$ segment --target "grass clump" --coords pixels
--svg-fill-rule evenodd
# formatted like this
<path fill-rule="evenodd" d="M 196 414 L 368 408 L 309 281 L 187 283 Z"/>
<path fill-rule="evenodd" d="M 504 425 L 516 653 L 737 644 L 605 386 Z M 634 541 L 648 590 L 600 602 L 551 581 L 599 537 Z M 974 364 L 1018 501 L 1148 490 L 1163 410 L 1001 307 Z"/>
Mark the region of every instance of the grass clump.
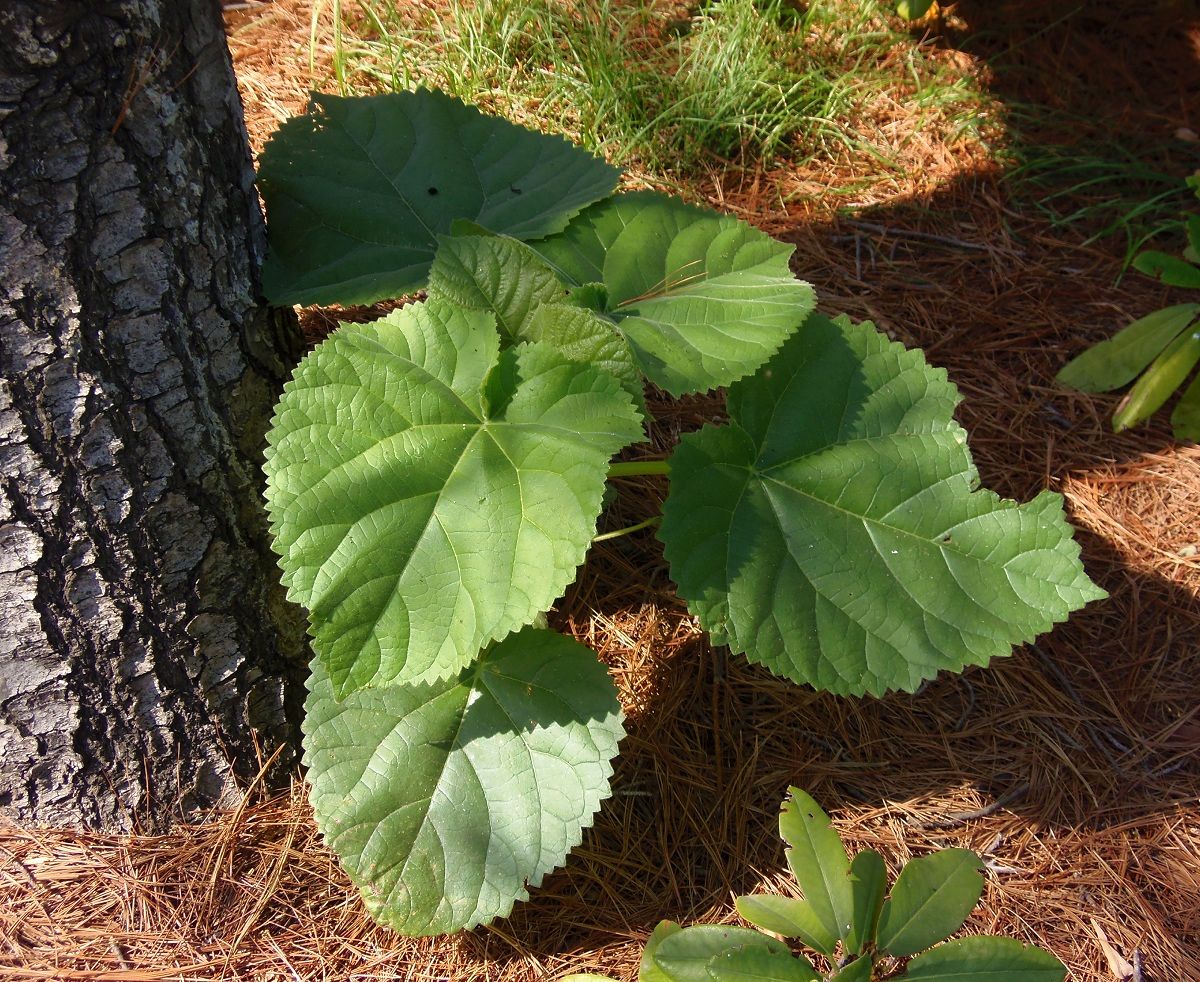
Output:
<path fill-rule="evenodd" d="M 888 28 L 887 9 L 872 1 L 828 0 L 801 5 L 789 0 L 711 0 L 689 6 L 655 0 L 446 0 L 435 9 L 362 0 L 352 8 L 333 0 L 335 77 L 343 94 L 383 89 L 402 91 L 424 83 L 529 125 L 567 133 L 595 152 L 659 175 L 687 176 L 711 163 L 761 167 L 781 158 L 803 161 L 858 142 L 853 120 L 897 72 L 884 64 L 899 35 Z"/>

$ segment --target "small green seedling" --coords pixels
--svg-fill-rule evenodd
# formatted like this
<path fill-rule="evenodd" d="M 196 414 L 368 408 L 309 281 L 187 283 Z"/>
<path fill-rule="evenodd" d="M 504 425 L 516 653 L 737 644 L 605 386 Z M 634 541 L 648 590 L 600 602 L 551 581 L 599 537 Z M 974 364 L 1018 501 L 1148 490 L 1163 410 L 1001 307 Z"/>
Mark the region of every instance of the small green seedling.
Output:
<path fill-rule="evenodd" d="M 1200 360 L 1200 302 L 1169 306 L 1136 320 L 1110 339 L 1097 344 L 1068 363 L 1058 374 L 1057 381 L 1085 392 L 1109 392 L 1135 382 L 1113 414 L 1113 429 L 1117 433 L 1146 421 L 1181 387 Z M 1200 213 L 1190 216 L 1186 225 L 1188 240 L 1182 258 L 1155 250 L 1144 251 L 1133 260 L 1134 268 L 1170 286 L 1200 290 Z M 1180 440 L 1200 440 L 1200 376 L 1196 377 L 1177 403 L 1171 417 L 1175 437 Z M 1200 198 L 1200 174 L 1188 180 Z"/>
<path fill-rule="evenodd" d="M 278 405 L 266 451 L 268 514 L 289 597 L 308 609 L 314 656 L 303 725 L 316 821 L 377 918 L 407 934 L 447 933 L 502 917 L 577 845 L 608 790 L 623 723 L 614 683 L 592 650 L 546 627 L 545 614 L 573 580 L 592 543 L 609 481 L 670 478 L 665 509 L 633 527 L 662 523 L 658 533 L 679 592 L 713 640 L 793 681 L 852 696 L 914 689 L 929 677 L 1004 656 L 1101 593 L 1085 574 L 1059 496 L 1046 491 L 1023 505 L 982 489 L 954 411 L 960 396 L 944 372 L 867 325 L 813 315 L 814 293 L 788 266 L 793 248 L 738 220 L 652 192 L 612 194 L 618 171 L 561 140 L 522 129 L 431 91 L 360 99 L 318 98 L 308 116 L 287 122 L 262 154 L 260 177 L 271 237 L 263 284 L 275 303 L 366 303 L 422 288 L 428 296 L 368 325 L 344 324 L 299 364 Z M 612 459 L 644 438 L 646 381 L 675 396 L 726 388 L 729 421 L 684 436 L 671 458 Z"/>
<path fill-rule="evenodd" d="M 1044 950 L 1001 937 L 971 936 L 939 944 L 961 927 L 982 896 L 981 859 L 969 850 L 949 849 L 907 862 L 887 895 L 885 863 L 879 854 L 868 849 L 850 860 L 828 817 L 807 793 L 792 787 L 780 813 L 780 834 L 788 845 L 787 861 L 804 896 L 754 895 L 736 899 L 738 914 L 760 929 L 797 941 L 829 967 L 823 974 L 811 959 L 765 933 L 744 928 L 706 925 L 683 928 L 671 921 L 661 921 L 647 942 L 638 977 L 640 982 L 865 982 L 891 977 L 908 982 L 1062 982 L 1067 970 L 1058 960 Z M 572 976 L 562 982 L 596 980 L 597 976 Z"/>

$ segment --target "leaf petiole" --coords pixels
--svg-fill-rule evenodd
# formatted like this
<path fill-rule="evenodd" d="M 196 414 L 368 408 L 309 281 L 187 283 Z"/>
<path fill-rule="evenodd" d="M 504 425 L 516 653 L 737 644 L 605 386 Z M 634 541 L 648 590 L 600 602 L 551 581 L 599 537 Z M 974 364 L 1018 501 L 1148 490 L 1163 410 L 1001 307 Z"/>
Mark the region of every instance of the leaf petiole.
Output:
<path fill-rule="evenodd" d="M 623 528 L 595 536 L 591 541 L 593 544 L 599 542 L 613 539 L 642 530 L 643 529 L 658 524 L 662 520 L 662 515 L 656 515 L 636 524 Z"/>
<path fill-rule="evenodd" d="M 666 475 L 670 473 L 669 461 L 665 459 L 649 459 L 634 461 L 622 461 L 611 464 L 608 473 L 608 479 L 643 476 Z"/>

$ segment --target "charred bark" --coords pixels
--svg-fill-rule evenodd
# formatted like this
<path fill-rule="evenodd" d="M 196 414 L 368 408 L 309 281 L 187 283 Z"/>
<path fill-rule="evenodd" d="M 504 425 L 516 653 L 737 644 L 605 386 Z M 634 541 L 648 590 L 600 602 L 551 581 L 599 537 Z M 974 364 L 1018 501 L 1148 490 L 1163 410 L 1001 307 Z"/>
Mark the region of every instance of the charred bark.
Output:
<path fill-rule="evenodd" d="M 259 305 L 256 274 L 265 240 L 241 114 L 216 0 L 114 0 L 110 2 L 3 0 L 0 11 L 0 248 L 0 813 L 21 821 L 102 828 L 160 827 L 174 817 L 225 801 L 276 745 L 294 742 L 304 645 L 302 626 L 282 595 L 260 503 L 262 442 L 277 391 L 298 350 L 293 319 Z"/>

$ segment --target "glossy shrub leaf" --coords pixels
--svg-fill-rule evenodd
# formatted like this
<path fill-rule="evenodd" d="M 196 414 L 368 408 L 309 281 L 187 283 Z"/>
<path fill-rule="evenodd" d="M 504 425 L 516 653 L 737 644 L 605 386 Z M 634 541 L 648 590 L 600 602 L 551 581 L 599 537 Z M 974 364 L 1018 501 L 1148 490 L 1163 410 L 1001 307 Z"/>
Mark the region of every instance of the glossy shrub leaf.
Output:
<path fill-rule="evenodd" d="M 654 964 L 654 955 L 658 947 L 665 938 L 682 931 L 682 927 L 676 922 L 668 920 L 663 920 L 654 928 L 646 943 L 639 965 L 638 982 L 669 982 L 668 977 Z"/>
<path fill-rule="evenodd" d="M 853 912 L 853 897 L 849 876 L 850 865 L 841 840 L 826 814 L 809 794 L 793 786 L 781 809 L 779 824 L 780 835 L 788 845 L 785 853 L 788 864 L 809 905 L 825 930 L 823 938 L 843 938 L 847 935 Z"/>
<path fill-rule="evenodd" d="M 1155 360 L 1137 381 L 1119 405 L 1113 416 L 1113 430 L 1119 433 L 1146 420 L 1157 411 L 1186 379 L 1200 359 L 1200 323 L 1196 323 L 1173 341 Z"/>
<path fill-rule="evenodd" d="M 1059 383 L 1087 392 L 1107 392 L 1128 384 L 1143 370 L 1200 315 L 1200 304 L 1182 304 L 1161 309 L 1135 321 L 1108 340 L 1099 343 L 1069 362 L 1057 375 Z"/>
<path fill-rule="evenodd" d="M 911 690 L 940 670 L 982 664 L 1043 633 L 1087 601 L 1105 596 L 1084 574 L 1059 495 L 1046 492 L 1024 505 L 977 488 L 978 480 L 962 430 L 951 417 L 959 395 L 942 370 L 929 367 L 920 353 L 890 342 L 871 327 L 813 316 L 758 375 L 731 386 L 728 397 L 729 426 L 709 426 L 682 439 L 670 463 L 671 486 L 659 535 L 680 593 L 713 639 L 795 681 L 842 694 L 881 694 L 892 689 Z"/>
<path fill-rule="evenodd" d="M 900 979 L 906 982 L 1063 982 L 1067 970 L 1056 958 L 1040 948 L 1023 945 L 1014 939 L 976 936 L 951 941 L 913 959 Z"/>
<path fill-rule="evenodd" d="M 314 660 L 304 727 L 305 760 L 318 827 L 361 891 L 369 911 L 378 920 L 408 935 L 447 933 L 505 916 L 547 872 L 561 865 L 609 791 L 610 764 L 623 733 L 616 691 L 604 667 L 587 647 L 553 632 L 529 627 L 494 646 L 462 677 L 428 685 L 396 685 L 358 691 L 339 701 L 320 663 Z"/>
<path fill-rule="evenodd" d="M 267 441 L 267 503 L 289 596 L 309 609 L 314 646 L 339 697 L 362 686 L 449 678 L 474 660 L 482 646 L 532 621 L 552 604 L 573 577 L 593 535 L 611 455 L 641 435 L 639 416 L 629 397 L 608 372 L 571 363 L 545 345 L 521 345 L 500 354 L 491 315 L 428 304 L 403 307 L 374 324 L 342 327 L 305 358 L 286 387 Z"/>
<path fill-rule="evenodd" d="M 1176 405 L 1171 418 L 1175 438 L 1181 440 L 1200 441 L 1200 376 L 1196 376 Z"/>
<path fill-rule="evenodd" d="M 881 949 L 896 957 L 912 955 L 943 940 L 959 929 L 979 901 L 983 889 L 982 864 L 977 854 L 963 849 L 949 849 L 909 861 L 901 872 L 880 914 L 877 941 Z"/>
<path fill-rule="evenodd" d="M 481 112 L 437 91 L 420 91 L 352 98 L 315 94 L 309 113 L 286 121 L 267 144 L 260 158 L 259 184 L 267 210 L 270 240 L 263 272 L 263 292 L 275 304 L 366 303 L 411 292 L 424 284 L 439 234 L 449 232 L 455 219 L 467 219 L 520 238 L 541 237 L 558 231 L 581 208 L 610 194 L 620 172 L 561 138 L 543 135 Z"/>
<path fill-rule="evenodd" d="M 713 982 L 818 982 L 821 978 L 806 958 L 756 945 L 748 945 L 720 953 L 710 960 L 707 967 L 709 979 Z"/>
<path fill-rule="evenodd" d="M 794 278 L 788 263 L 792 248 L 737 220 L 651 192 L 636 192 L 616 196 L 582 211 L 561 234 L 530 244 L 570 287 L 599 283 L 606 289 L 604 313 L 613 320 L 629 342 L 646 377 L 674 395 L 721 387 L 758 369 L 805 318 L 813 306 L 813 289 Z"/>
<path fill-rule="evenodd" d="M 1133 261 L 1134 268 L 1161 281 L 1166 285 L 1187 288 L 1200 288 L 1200 268 L 1178 257 L 1156 250 L 1147 250 L 1139 254 Z"/>
<path fill-rule="evenodd" d="M 744 928 L 713 925 L 701 925 L 686 928 L 665 937 L 658 943 L 653 954 L 653 963 L 668 982 L 713 982 L 708 967 L 714 956 L 733 949 L 752 946 L 786 954 L 788 949 L 785 945 L 763 934 Z"/>
<path fill-rule="evenodd" d="M 543 261 L 525 245 L 510 237 L 470 235 L 442 238 L 430 274 L 430 297 L 473 309 L 493 312 L 505 344 L 535 340 L 551 345 L 573 362 L 603 368 L 617 377 L 641 411 L 644 407 L 644 386 L 640 370 L 628 342 L 611 321 L 580 305 Z M 588 291 L 583 299 L 591 299 L 596 295 Z"/>
<path fill-rule="evenodd" d="M 758 928 L 790 938 L 798 939 L 805 945 L 825 955 L 833 955 L 838 938 L 836 934 L 831 934 L 807 900 L 773 895 L 749 895 L 736 898 L 735 906 L 739 915 Z"/>
<path fill-rule="evenodd" d="M 852 901 L 852 913 L 849 930 L 844 939 L 846 951 L 850 954 L 860 954 L 865 945 L 875 940 L 878 921 L 886 890 L 886 868 L 883 858 L 876 852 L 867 850 L 856 854 L 850 865 L 850 877 Z"/>
<path fill-rule="evenodd" d="M 871 982 L 874 964 L 872 957 L 865 956 L 856 959 L 837 971 L 829 977 L 829 982 Z"/>

